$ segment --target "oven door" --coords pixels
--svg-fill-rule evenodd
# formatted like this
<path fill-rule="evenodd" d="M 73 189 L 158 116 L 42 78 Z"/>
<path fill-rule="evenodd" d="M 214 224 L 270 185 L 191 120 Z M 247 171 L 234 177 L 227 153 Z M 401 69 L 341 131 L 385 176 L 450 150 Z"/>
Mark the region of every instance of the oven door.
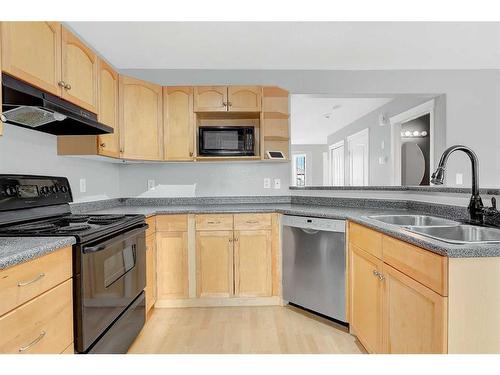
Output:
<path fill-rule="evenodd" d="M 103 241 L 86 244 L 81 246 L 77 255 L 79 259 L 79 272 L 75 276 L 75 300 L 76 328 L 75 347 L 78 352 L 85 352 L 127 308 L 145 288 L 146 282 L 145 255 L 145 230 L 147 226 L 143 225 Z"/>

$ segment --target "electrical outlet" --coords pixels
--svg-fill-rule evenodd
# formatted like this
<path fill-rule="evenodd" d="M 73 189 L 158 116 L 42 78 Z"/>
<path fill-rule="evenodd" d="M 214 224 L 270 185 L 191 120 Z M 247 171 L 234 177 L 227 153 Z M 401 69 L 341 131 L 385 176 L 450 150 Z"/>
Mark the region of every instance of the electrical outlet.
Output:
<path fill-rule="evenodd" d="M 271 187 L 271 179 L 269 178 L 264 178 L 264 188 L 266 189 L 270 189 Z"/>
<path fill-rule="evenodd" d="M 148 190 L 155 190 L 155 180 L 151 179 L 149 179 L 148 178 L 147 183 Z"/>
<path fill-rule="evenodd" d="M 280 189 L 281 187 L 281 180 L 279 179 L 274 179 L 274 189 Z"/>
<path fill-rule="evenodd" d="M 85 178 L 81 178 L 79 182 L 80 186 L 80 191 L 81 193 L 85 193 L 86 191 L 86 180 Z"/>
<path fill-rule="evenodd" d="M 456 173 L 456 185 L 463 185 L 463 174 L 461 173 Z"/>

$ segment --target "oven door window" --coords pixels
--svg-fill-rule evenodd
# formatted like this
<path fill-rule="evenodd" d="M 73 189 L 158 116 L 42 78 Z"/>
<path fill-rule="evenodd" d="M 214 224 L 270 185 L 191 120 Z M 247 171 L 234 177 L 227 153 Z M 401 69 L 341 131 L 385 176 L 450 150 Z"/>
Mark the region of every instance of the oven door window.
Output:
<path fill-rule="evenodd" d="M 123 276 L 135 266 L 136 260 L 136 254 L 135 243 L 126 247 L 121 251 L 113 254 L 104 260 L 104 287 L 107 288 Z"/>

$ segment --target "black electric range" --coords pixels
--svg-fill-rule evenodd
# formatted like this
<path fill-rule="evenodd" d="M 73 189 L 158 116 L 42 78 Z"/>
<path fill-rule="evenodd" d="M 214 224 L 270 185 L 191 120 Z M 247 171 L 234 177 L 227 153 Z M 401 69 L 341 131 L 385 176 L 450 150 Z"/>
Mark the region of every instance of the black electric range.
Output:
<path fill-rule="evenodd" d="M 79 353 L 125 353 L 145 323 L 145 305 L 144 290 L 146 282 L 145 255 L 145 231 L 147 227 L 144 215 L 96 215 L 72 214 L 69 204 L 73 200 L 70 185 L 66 178 L 60 177 L 17 175 L 0 175 L 0 236 L 9 237 L 73 236 L 76 240 L 73 250 L 73 287 L 75 350 Z"/>

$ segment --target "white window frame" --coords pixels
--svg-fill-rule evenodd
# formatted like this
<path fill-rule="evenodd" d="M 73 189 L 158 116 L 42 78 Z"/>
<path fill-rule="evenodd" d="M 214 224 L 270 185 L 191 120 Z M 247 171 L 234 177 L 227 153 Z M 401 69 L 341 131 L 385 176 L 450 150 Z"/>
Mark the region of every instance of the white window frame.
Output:
<path fill-rule="evenodd" d="M 297 157 L 304 157 L 304 186 L 308 185 L 307 184 L 307 168 L 308 164 L 307 159 L 307 155 L 304 153 L 295 153 L 297 154 L 293 154 L 293 186 L 298 186 L 297 183 L 297 166 L 296 161 Z"/>

